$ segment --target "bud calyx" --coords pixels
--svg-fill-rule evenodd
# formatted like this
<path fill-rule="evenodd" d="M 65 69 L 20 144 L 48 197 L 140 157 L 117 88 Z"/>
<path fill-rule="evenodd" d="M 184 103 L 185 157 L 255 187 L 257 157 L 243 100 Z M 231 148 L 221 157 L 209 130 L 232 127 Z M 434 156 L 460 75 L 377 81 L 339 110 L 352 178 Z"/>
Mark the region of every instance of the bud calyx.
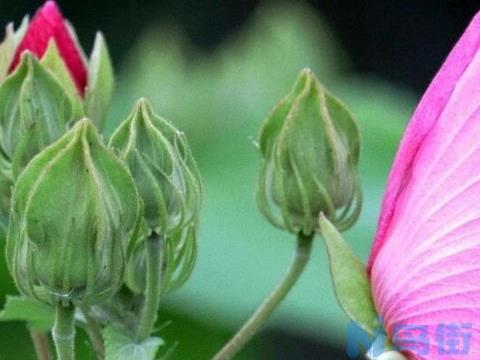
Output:
<path fill-rule="evenodd" d="M 79 121 L 67 134 L 45 149 L 32 160 L 16 182 L 12 202 L 12 209 L 7 240 L 7 260 L 9 269 L 22 293 L 48 302 L 69 301 L 96 303 L 108 297 L 118 290 L 123 280 L 125 249 L 133 234 L 139 215 L 139 201 L 134 183 L 126 167 L 104 146 L 94 126 L 87 119 Z"/>
<path fill-rule="evenodd" d="M 360 143 L 358 127 L 352 115 L 339 100 L 326 91 L 310 70 L 302 70 L 290 94 L 280 101 L 266 120 L 261 130 L 259 144 L 263 160 L 258 195 L 258 203 L 261 210 L 272 223 L 295 233 L 302 232 L 308 234 L 317 229 L 318 217 L 321 211 L 341 230 L 353 225 L 359 213 L 361 202 L 357 171 Z"/>

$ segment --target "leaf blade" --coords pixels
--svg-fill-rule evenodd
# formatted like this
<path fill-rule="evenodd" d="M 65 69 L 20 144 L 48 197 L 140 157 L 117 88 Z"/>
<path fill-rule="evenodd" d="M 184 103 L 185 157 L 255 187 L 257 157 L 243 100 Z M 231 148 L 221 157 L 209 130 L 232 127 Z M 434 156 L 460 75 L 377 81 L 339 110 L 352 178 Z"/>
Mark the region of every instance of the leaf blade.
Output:
<path fill-rule="evenodd" d="M 105 360 L 154 360 L 157 352 L 160 346 L 164 345 L 164 341 L 158 337 L 150 337 L 140 343 L 136 343 L 133 339 L 111 327 L 108 327 L 103 330 L 103 335 L 105 343 Z"/>
<path fill-rule="evenodd" d="M 32 329 L 43 331 L 48 331 L 53 327 L 54 319 L 54 309 L 47 305 L 34 300 L 19 296 L 7 296 L 5 306 L 0 312 L 0 321 L 26 321 Z"/>
<path fill-rule="evenodd" d="M 320 218 L 320 225 L 322 236 L 327 249 L 330 265 L 330 271 L 337 301 L 348 317 L 354 321 L 372 336 L 379 330 L 379 318 L 377 313 L 372 295 L 370 282 L 368 278 L 364 264 L 359 260 L 334 226 L 321 213 Z"/>

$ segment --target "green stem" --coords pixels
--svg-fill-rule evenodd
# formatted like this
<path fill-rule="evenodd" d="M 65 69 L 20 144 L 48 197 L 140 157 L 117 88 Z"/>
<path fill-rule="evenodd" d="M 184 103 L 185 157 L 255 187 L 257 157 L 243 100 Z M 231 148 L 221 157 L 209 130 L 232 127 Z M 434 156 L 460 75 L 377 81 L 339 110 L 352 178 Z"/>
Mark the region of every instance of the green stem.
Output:
<path fill-rule="evenodd" d="M 100 326 L 96 319 L 91 316 L 89 307 L 85 306 L 81 306 L 80 308 L 85 318 L 87 325 L 86 331 L 90 341 L 96 354 L 98 359 L 101 360 L 105 358 L 105 352 L 102 335 Z"/>
<path fill-rule="evenodd" d="M 74 316 L 75 312 L 75 306 L 71 303 L 65 306 L 60 303 L 56 305 L 55 323 L 52 331 L 52 335 L 57 352 L 58 360 L 75 360 L 74 351 L 75 329 L 75 320 Z"/>
<path fill-rule="evenodd" d="M 51 356 L 48 338 L 47 337 L 45 333 L 32 329 L 30 329 L 30 333 L 34 347 L 36 355 L 38 360 L 51 360 Z"/>
<path fill-rule="evenodd" d="M 264 301 L 251 317 L 225 346 L 216 354 L 212 360 L 225 360 L 230 359 L 239 352 L 258 331 L 291 290 L 303 272 L 304 269 L 309 260 L 312 246 L 312 241 L 314 234 L 307 236 L 299 233 L 297 240 L 296 252 L 293 261 L 284 277 L 270 295 Z"/>
<path fill-rule="evenodd" d="M 147 269 L 145 299 L 142 310 L 141 318 L 138 326 L 136 340 L 138 341 L 142 341 L 149 337 L 153 330 L 157 315 L 160 303 L 162 262 L 163 256 L 162 252 L 163 242 L 163 238 L 154 233 L 146 240 L 147 252 Z"/>

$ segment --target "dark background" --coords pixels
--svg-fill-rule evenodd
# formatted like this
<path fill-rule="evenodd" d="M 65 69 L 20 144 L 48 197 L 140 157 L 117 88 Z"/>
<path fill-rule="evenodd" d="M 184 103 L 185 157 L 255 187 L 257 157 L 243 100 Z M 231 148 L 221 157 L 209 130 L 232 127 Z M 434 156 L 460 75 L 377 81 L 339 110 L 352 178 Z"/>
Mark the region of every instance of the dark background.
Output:
<path fill-rule="evenodd" d="M 388 79 L 399 81 L 419 92 L 424 89 L 452 45 L 480 5 L 480 1 L 392 1 L 388 0 L 374 1 L 333 0 L 314 1 L 306 1 L 327 18 L 344 48 L 348 51 L 357 72 L 375 73 Z M 106 35 L 114 60 L 118 64 L 133 45 L 137 36 L 145 26 L 157 22 L 175 23 L 181 27 L 195 45 L 206 52 L 212 51 L 229 35 L 240 29 L 261 2 L 253 0 L 221 1 L 207 0 L 203 1 L 193 0 L 150 0 L 66 1 L 58 0 L 59 4 L 76 28 L 82 43 L 91 44 L 96 30 L 100 28 Z M 19 19 L 41 5 L 42 1 L 30 0 L 1 0 L 0 5 L 0 23 Z"/>
<path fill-rule="evenodd" d="M 325 19 L 346 51 L 353 65 L 348 71 L 358 74 L 382 78 L 402 87 L 409 89 L 420 95 L 473 15 L 480 7 L 480 1 L 385 1 L 327 0 L 323 1 L 309 1 L 311 11 L 315 11 Z M 262 2 L 251 0 L 225 1 L 172 0 L 168 1 L 112 1 L 59 1 L 60 7 L 75 27 L 81 41 L 88 53 L 95 33 L 99 28 L 105 33 L 117 70 L 128 60 L 128 55 L 145 29 L 156 24 L 172 24 L 183 30 L 198 51 L 207 57 L 242 29 Z M 263 359 L 345 359 L 344 349 L 324 343 L 321 337 L 293 333 L 286 327 L 273 327 L 262 333 L 251 345 Z M 195 336 L 202 333 L 207 334 L 211 342 L 223 343 L 233 329 L 205 328 L 205 324 L 195 323 L 180 311 L 169 309 L 169 316 L 179 329 L 185 329 Z M 17 24 L 21 18 L 41 5 L 43 1 L 11 0 L 0 0 L 0 25 L 14 20 Z M 24 330 L 23 324 L 14 324 L 10 329 L 14 335 Z M 198 350 L 203 344 L 192 342 L 192 351 Z M 4 349 L 0 349 L 0 358 L 4 360 Z M 9 345 L 5 339 L 0 344 Z M 248 354 L 245 358 L 252 359 Z"/>

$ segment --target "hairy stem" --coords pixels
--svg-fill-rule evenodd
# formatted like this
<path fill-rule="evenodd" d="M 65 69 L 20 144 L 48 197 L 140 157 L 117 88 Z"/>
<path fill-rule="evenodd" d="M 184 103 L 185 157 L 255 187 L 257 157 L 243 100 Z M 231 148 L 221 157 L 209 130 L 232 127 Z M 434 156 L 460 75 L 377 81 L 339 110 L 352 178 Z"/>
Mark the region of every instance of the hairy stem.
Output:
<path fill-rule="evenodd" d="M 85 318 L 87 325 L 86 329 L 87 335 L 99 360 L 103 360 L 105 356 L 105 352 L 101 330 L 101 328 L 99 324 L 95 318 L 93 318 L 90 312 L 90 308 L 86 306 L 81 306 L 80 309 Z"/>
<path fill-rule="evenodd" d="M 254 313 L 242 327 L 226 345 L 214 356 L 213 360 L 225 360 L 230 359 L 241 350 L 258 331 L 291 290 L 303 272 L 304 269 L 309 260 L 312 246 L 312 240 L 314 235 L 307 235 L 299 234 L 297 238 L 297 243 L 295 255 L 290 267 L 283 278 L 277 286 L 257 309 Z"/>
<path fill-rule="evenodd" d="M 75 312 L 75 306 L 72 304 L 65 306 L 60 303 L 56 305 L 55 323 L 52 331 L 52 335 L 57 352 L 58 360 L 75 360 L 74 351 L 75 329 L 75 320 L 74 316 Z"/>
<path fill-rule="evenodd" d="M 147 271 L 145 296 L 145 300 L 143 305 L 141 317 L 137 331 L 136 341 L 143 341 L 151 335 L 155 324 L 160 303 L 161 285 L 162 257 L 163 238 L 154 233 L 147 239 Z"/>
<path fill-rule="evenodd" d="M 47 335 L 43 332 L 32 329 L 30 329 L 30 333 L 34 347 L 36 355 L 38 360 L 51 360 L 50 346 L 49 343 Z"/>

